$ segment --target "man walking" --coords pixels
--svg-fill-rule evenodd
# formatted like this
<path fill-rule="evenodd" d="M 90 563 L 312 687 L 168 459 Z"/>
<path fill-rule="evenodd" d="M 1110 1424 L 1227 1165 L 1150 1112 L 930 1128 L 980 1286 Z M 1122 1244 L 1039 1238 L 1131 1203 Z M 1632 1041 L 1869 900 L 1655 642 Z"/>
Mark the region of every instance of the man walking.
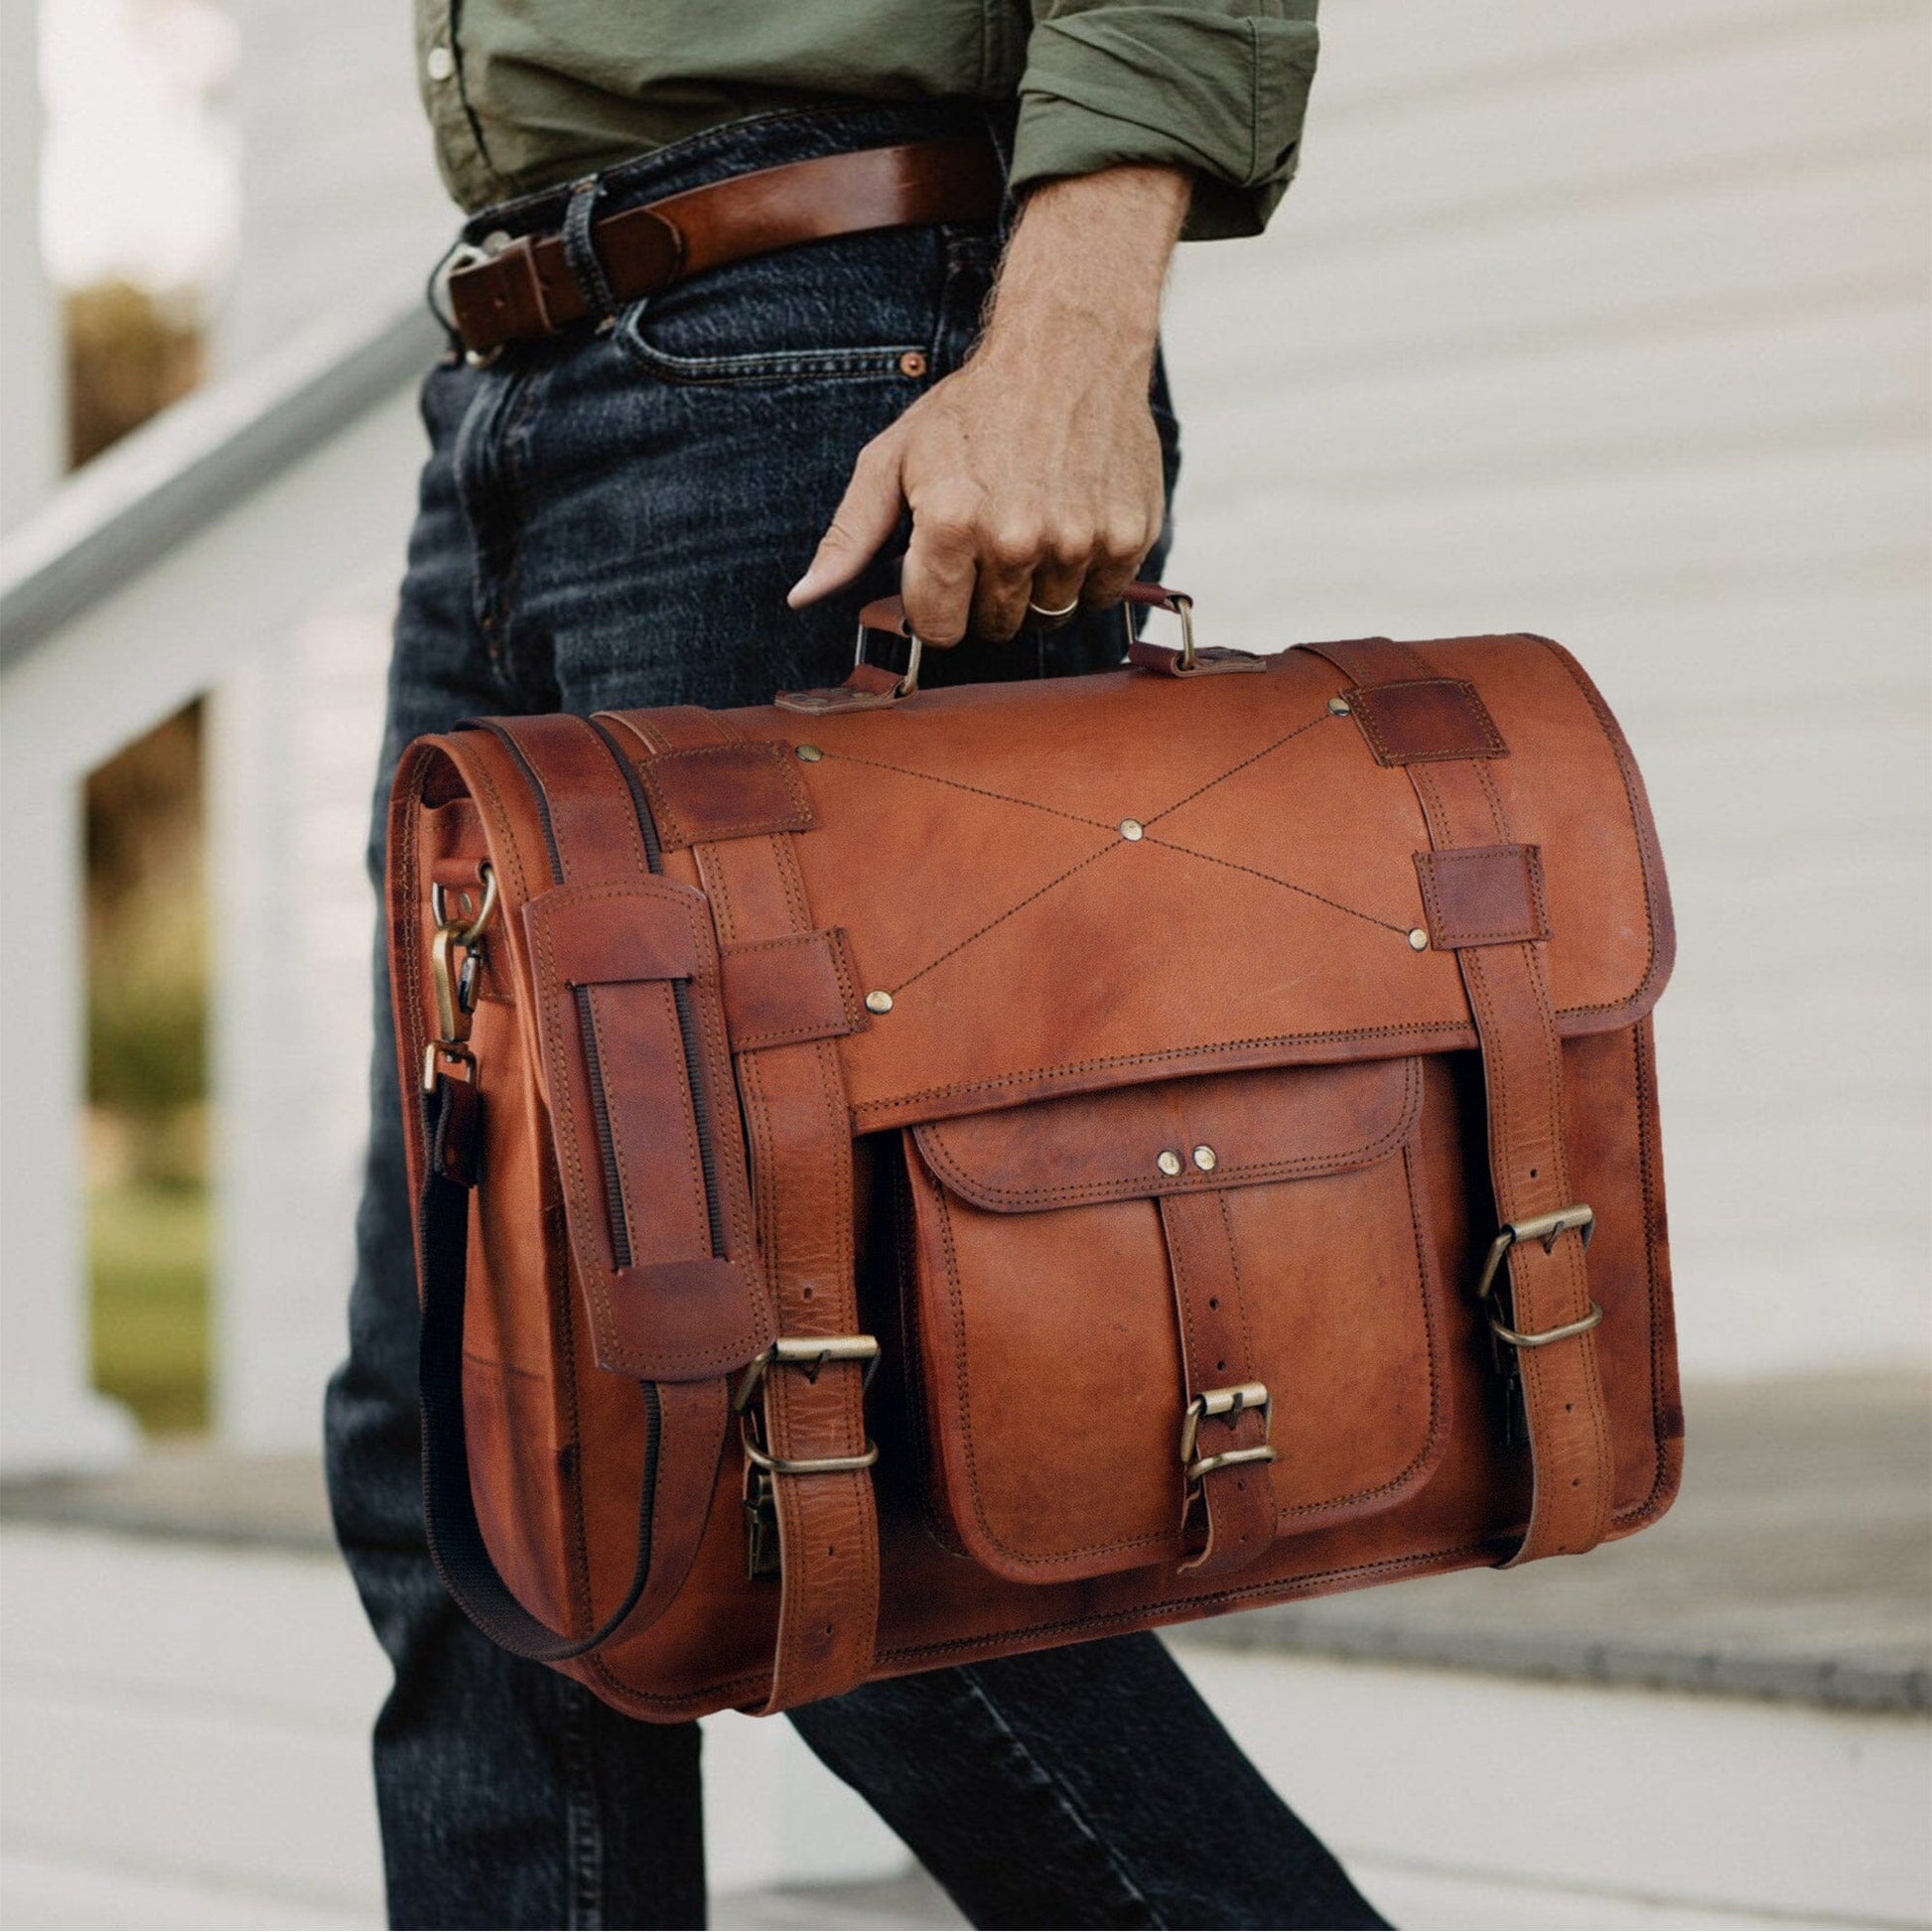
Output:
<path fill-rule="evenodd" d="M 472 715 L 752 703 L 841 677 L 859 604 L 897 586 L 918 636 L 963 647 L 926 667 L 926 681 L 1066 674 L 1120 659 L 1122 588 L 1160 556 L 1178 448 L 1157 352 L 1161 289 L 1176 239 L 1258 232 L 1291 177 L 1315 49 L 1310 0 L 418 0 L 420 74 L 446 180 L 471 216 L 440 285 L 454 346 L 423 389 L 430 447 L 397 621 L 382 782 L 408 741 Z M 456 1611 L 429 1563 L 418 1491 L 414 1273 L 391 1032 L 380 1019 L 348 1357 L 329 1393 L 329 1469 L 339 1535 L 396 1674 L 374 1747 L 393 1921 L 418 1926 L 698 1926 L 705 1911 L 696 1725 L 629 1722 L 574 1681 L 496 1650 Z M 1144 1635 L 880 1683 L 790 1714 L 813 1750 L 878 1808 L 976 1925 L 1372 1926 L 1381 1920 L 1246 1761 L 1152 1635 Z"/>

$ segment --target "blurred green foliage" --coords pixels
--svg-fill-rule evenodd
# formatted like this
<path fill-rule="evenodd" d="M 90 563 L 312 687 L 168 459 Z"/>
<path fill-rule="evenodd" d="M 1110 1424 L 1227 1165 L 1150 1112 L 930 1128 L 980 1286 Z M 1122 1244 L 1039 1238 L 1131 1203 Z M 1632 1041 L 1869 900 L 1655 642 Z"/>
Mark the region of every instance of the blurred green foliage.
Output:
<path fill-rule="evenodd" d="M 158 726 L 90 774 L 85 787 L 91 1314 L 95 1383 L 128 1403 L 151 1433 L 201 1429 L 208 1411 L 208 1209 L 206 1119 L 207 1020 L 202 707 L 196 703 Z M 196 386 L 203 373 L 203 334 L 192 308 L 121 281 L 69 292 L 65 303 L 69 462 L 77 467 Z"/>
<path fill-rule="evenodd" d="M 201 711 L 193 705 L 128 747 L 89 776 L 86 788 L 88 1091 L 91 1113 L 90 1243 L 94 1376 L 98 1387 L 127 1401 L 150 1432 L 204 1428 L 208 1407 L 207 1125 L 206 1121 L 207 1002 Z"/>
<path fill-rule="evenodd" d="M 209 1216 L 207 1190 L 201 1186 L 130 1183 L 95 1188 L 89 1197 L 94 1374 L 97 1387 L 130 1405 L 146 1432 L 157 1434 L 202 1430 L 207 1423 L 209 1376 L 207 1278 Z"/>

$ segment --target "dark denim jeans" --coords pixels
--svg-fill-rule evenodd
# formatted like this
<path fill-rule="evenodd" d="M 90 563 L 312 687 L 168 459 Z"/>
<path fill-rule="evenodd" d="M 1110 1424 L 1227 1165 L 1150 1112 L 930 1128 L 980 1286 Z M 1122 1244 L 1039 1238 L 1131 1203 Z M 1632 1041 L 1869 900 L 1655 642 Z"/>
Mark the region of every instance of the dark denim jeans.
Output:
<path fill-rule="evenodd" d="M 783 593 L 807 561 L 862 445 L 967 353 L 986 298 L 999 235 L 990 225 L 849 237 L 728 268 L 623 311 L 615 324 L 474 369 L 453 358 L 428 376 L 422 404 L 431 444 L 396 625 L 382 783 L 408 740 L 467 716 L 676 704 L 745 705 L 844 675 L 861 601 L 893 587 L 890 564 L 821 609 L 788 613 Z M 375 1766 L 393 1922 L 408 1926 L 699 1926 L 705 1915 L 697 1725 L 629 1722 L 573 1681 L 498 1651 L 458 1613 L 430 1567 L 421 1515 L 415 1378 L 416 1302 L 396 1072 L 379 962 L 373 1116 L 346 1359 L 328 1395 L 328 1462 L 338 1533 L 396 1679 L 375 1727 Z M 792 1714 L 818 1756 L 876 1807 L 976 1924 L 1007 1926 L 1362 1926 L 1380 1924 L 1327 1854 L 1248 1763 L 1154 1637 L 1139 1636 L 884 1683 Z M 774 116 L 701 136 L 606 176 L 602 209 L 754 167 L 949 128 L 952 110 L 868 110 Z M 1121 656 L 1119 617 L 929 660 L 931 680 L 1075 672 Z M 494 210 L 471 231 L 558 221 L 559 196 Z M 1173 423 L 1157 397 L 1173 483 Z M 380 880 L 381 802 L 369 858 Z"/>

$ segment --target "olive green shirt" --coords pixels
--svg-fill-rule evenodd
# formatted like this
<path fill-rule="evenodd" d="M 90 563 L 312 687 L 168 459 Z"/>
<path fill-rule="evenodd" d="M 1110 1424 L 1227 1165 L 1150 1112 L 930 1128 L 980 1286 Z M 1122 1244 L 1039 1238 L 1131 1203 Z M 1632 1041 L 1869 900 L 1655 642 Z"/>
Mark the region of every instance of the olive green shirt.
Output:
<path fill-rule="evenodd" d="M 806 103 L 962 98 L 1019 105 L 1012 181 L 1016 187 L 1126 163 L 1169 164 L 1193 171 L 1197 184 L 1187 233 L 1198 238 L 1259 232 L 1291 180 L 1316 55 L 1315 0 L 416 0 L 419 73 L 445 181 L 467 210 L 575 178 L 734 118 Z"/>

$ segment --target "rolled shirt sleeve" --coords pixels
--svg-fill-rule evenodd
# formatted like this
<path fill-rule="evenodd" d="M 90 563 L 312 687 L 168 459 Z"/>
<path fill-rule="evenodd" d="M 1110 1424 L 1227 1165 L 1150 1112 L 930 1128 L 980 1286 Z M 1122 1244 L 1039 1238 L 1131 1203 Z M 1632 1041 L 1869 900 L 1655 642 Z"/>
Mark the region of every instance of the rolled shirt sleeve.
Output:
<path fill-rule="evenodd" d="M 1164 164 L 1191 170 L 1197 181 L 1184 235 L 1195 240 L 1260 233 L 1295 173 L 1306 105 L 1316 62 L 1315 0 L 1037 0 L 1022 80 L 1013 169 L 1014 188 L 1124 164 Z"/>

